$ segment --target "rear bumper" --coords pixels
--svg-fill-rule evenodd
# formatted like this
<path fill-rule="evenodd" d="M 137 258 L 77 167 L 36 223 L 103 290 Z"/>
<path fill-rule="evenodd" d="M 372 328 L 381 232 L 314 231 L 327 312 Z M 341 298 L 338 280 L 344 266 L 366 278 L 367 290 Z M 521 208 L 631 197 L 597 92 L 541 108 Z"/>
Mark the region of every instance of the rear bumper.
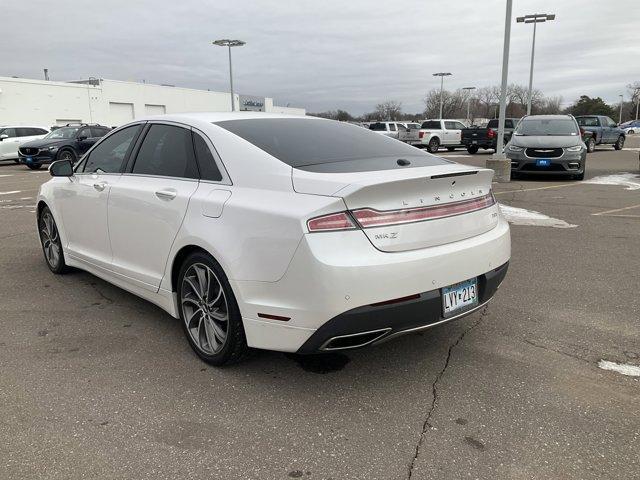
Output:
<path fill-rule="evenodd" d="M 291 352 L 317 351 L 329 335 L 344 334 L 386 328 L 385 337 L 418 327 L 434 326 L 442 319 L 439 289 L 477 276 L 481 304 L 495 293 L 492 281 L 494 271 L 508 263 L 510 256 L 510 237 L 508 223 L 500 216 L 497 226 L 487 232 L 462 240 L 422 249 L 390 253 L 376 250 L 361 230 L 304 235 L 283 277 L 276 282 L 241 281 L 230 279 L 243 319 L 248 344 L 252 347 Z M 381 309 L 370 305 L 417 294 L 419 298 L 411 301 L 388 305 Z M 265 318 L 265 314 L 278 317 L 282 320 Z"/>
<path fill-rule="evenodd" d="M 478 277 L 479 304 L 452 317 L 446 318 L 442 316 L 442 297 L 440 289 L 420 293 L 418 298 L 383 306 L 369 305 L 353 309 L 335 317 L 320 327 L 299 349 L 298 353 L 310 353 L 358 348 L 382 342 L 405 333 L 409 333 L 437 326 L 466 316 L 480 309 L 490 301 L 507 273 L 508 262 L 499 267 Z"/>

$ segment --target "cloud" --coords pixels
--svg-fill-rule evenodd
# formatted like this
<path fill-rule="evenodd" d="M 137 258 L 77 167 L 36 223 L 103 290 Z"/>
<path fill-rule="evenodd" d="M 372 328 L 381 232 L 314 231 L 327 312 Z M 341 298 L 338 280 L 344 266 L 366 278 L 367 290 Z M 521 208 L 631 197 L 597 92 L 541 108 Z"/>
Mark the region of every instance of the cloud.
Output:
<path fill-rule="evenodd" d="M 498 84 L 500 79 L 505 0 L 471 1 L 405 0 L 401 2 L 346 1 L 224 0 L 215 1 L 113 0 L 107 2 L 15 0 L 3 4 L 3 24 L 30 27 L 12 29 L 0 52 L 1 74 L 41 78 L 43 67 L 49 68 L 52 79 L 61 80 L 95 77 L 142 81 L 224 91 L 228 90 L 227 50 L 209 44 L 215 38 L 241 38 L 248 45 L 233 50 L 235 88 L 238 92 L 274 97 L 278 103 L 305 107 L 311 111 L 341 108 L 357 113 L 373 110 L 375 104 L 388 99 L 402 101 L 405 111 L 421 111 L 424 94 L 439 83 L 431 74 L 443 70 L 455 74 L 444 81 L 447 88 Z M 640 44 L 634 40 L 640 16 L 635 0 L 619 0 L 615 2 L 549 1 L 514 1 L 514 16 L 552 9 L 558 20 L 538 26 L 534 85 L 549 95 L 562 95 L 567 103 L 584 93 L 615 103 L 627 84 L 639 80 Z M 528 83 L 531 25 L 512 24 L 509 82 Z"/>

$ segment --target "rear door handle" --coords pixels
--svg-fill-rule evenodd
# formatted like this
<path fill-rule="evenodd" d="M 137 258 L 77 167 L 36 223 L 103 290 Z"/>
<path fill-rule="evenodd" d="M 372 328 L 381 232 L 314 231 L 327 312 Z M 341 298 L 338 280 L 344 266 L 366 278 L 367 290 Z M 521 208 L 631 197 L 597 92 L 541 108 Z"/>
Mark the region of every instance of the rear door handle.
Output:
<path fill-rule="evenodd" d="M 159 199 L 164 200 L 168 200 L 166 201 L 173 200 L 177 195 L 177 191 L 170 189 L 166 189 L 168 190 L 160 190 L 155 192 L 155 194 Z"/>
<path fill-rule="evenodd" d="M 97 182 L 93 184 L 94 189 L 95 189 L 98 191 L 102 191 L 106 188 L 107 184 L 106 182 Z"/>

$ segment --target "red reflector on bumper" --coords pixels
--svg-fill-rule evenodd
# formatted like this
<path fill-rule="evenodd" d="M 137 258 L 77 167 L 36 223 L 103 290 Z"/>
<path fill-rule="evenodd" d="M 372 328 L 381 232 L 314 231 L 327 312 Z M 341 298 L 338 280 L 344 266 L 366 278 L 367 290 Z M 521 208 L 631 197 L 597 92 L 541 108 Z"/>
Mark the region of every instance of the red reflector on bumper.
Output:
<path fill-rule="evenodd" d="M 420 298 L 420 294 L 413 294 L 415 295 L 411 295 L 381 302 L 379 302 L 371 304 L 371 306 L 381 306 L 398 303 Z"/>

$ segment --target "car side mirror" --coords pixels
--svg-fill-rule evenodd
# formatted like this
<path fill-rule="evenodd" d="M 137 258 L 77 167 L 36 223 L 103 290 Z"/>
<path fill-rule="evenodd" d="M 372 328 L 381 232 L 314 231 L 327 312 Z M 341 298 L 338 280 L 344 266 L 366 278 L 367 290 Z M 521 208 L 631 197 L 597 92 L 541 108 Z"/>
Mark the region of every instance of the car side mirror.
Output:
<path fill-rule="evenodd" d="M 59 160 L 52 163 L 49 168 L 49 171 L 52 177 L 70 177 L 74 175 L 73 166 L 71 160 Z"/>
<path fill-rule="evenodd" d="M 8 138 L 10 137 L 6 134 L 2 134 L 1 136 L 0 134 L 0 141 L 2 141 L 7 138 Z"/>

